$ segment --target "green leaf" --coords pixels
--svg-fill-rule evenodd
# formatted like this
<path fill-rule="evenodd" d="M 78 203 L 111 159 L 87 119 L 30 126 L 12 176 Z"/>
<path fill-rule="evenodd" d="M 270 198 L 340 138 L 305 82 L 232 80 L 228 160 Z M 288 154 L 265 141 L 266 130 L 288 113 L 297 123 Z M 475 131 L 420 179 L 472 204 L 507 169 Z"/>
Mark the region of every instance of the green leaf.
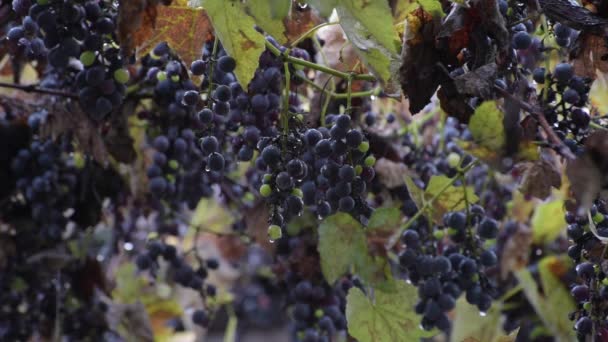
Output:
<path fill-rule="evenodd" d="M 391 290 L 375 289 L 374 294 L 374 301 L 370 300 L 358 287 L 351 288 L 347 296 L 346 315 L 348 327 L 348 333 L 359 341 L 374 342 L 417 341 L 421 338 L 436 335 L 435 331 L 424 331 L 419 326 L 420 317 L 413 310 L 418 297 L 416 288 L 402 281 L 397 281 Z"/>
<path fill-rule="evenodd" d="M 345 213 L 338 213 L 326 218 L 321 224 L 318 231 L 319 239 L 318 249 L 321 261 L 321 269 L 327 281 L 332 285 L 337 279 L 350 271 L 359 275 L 364 280 L 371 283 L 378 283 L 384 280 L 384 273 L 386 265 L 386 260 L 382 258 L 373 258 L 369 255 L 365 232 L 362 225 L 351 216 Z"/>
<path fill-rule="evenodd" d="M 321 260 L 322 272 L 329 283 L 332 284 L 340 277 L 346 273 L 356 264 L 361 262 L 357 260 L 367 253 L 367 248 L 364 231 L 362 225 L 351 216 L 344 213 L 338 213 L 325 219 L 319 227 L 319 243 L 318 248 Z"/>
<path fill-rule="evenodd" d="M 235 74 L 242 87 L 246 89 L 258 66 L 259 57 L 265 48 L 265 37 L 254 29 L 255 23 L 254 19 L 246 13 L 244 4 L 239 1 L 231 0 L 202 0 L 195 3 L 202 4 L 210 18 L 217 35 L 227 53 L 237 61 L 237 65 L 235 70 Z"/>
<path fill-rule="evenodd" d="M 424 194 L 424 190 L 418 187 L 414 182 L 411 177 L 410 177 L 406 175 L 404 178 L 405 183 L 411 198 L 414 202 L 419 210 L 424 206 L 425 202 Z"/>
<path fill-rule="evenodd" d="M 352 0 L 338 0 L 336 8 L 340 21 L 340 25 L 362 61 L 370 71 L 386 85 L 391 85 L 394 81 L 391 77 L 397 74 L 401 59 L 398 52 L 399 40 L 393 24 L 391 11 L 386 1 Z"/>
<path fill-rule="evenodd" d="M 116 278 L 116 286 L 112 293 L 112 298 L 121 303 L 134 303 L 138 301 L 143 293 L 143 290 L 147 283 L 145 279 L 137 274 L 136 267 L 133 263 L 129 262 L 120 265 L 116 273 L 115 280 Z"/>
<path fill-rule="evenodd" d="M 235 220 L 234 215 L 216 201 L 205 198 L 202 198 L 198 203 L 193 215 L 191 222 L 191 226 L 194 228 L 198 228 L 204 231 L 221 234 L 226 234 L 231 233 L 231 227 Z"/>
<path fill-rule="evenodd" d="M 285 27 L 283 20 L 289 13 L 291 2 L 290 0 L 248 0 L 246 3 L 248 13 L 255 19 L 255 23 L 275 39 L 281 44 L 285 44 L 287 42 L 287 38 L 285 35 Z"/>
<path fill-rule="evenodd" d="M 338 1 L 339 0 L 308 0 L 307 3 L 311 6 L 318 11 L 321 16 L 326 18 L 330 16 Z"/>
<path fill-rule="evenodd" d="M 481 315 L 478 308 L 468 303 L 463 296 L 456 302 L 455 315 L 453 323 L 453 329 L 450 337 L 452 341 L 464 341 L 471 342 L 478 341 L 491 342 L 508 341 L 508 337 L 502 328 L 500 303 L 494 303 L 485 315 Z M 475 321 L 475 325 L 470 323 Z"/>
<path fill-rule="evenodd" d="M 469 128 L 476 143 L 493 151 L 497 151 L 503 149 L 505 142 L 505 135 L 503 121 L 504 114 L 497 106 L 496 101 L 485 101 L 476 109 L 469 122 Z"/>
<path fill-rule="evenodd" d="M 368 230 L 378 230 L 391 231 L 395 229 L 399 226 L 402 217 L 401 212 L 399 208 L 393 207 L 386 207 L 377 209 L 373 212 L 370 218 L 367 226 Z"/>
<path fill-rule="evenodd" d="M 542 293 L 539 291 L 538 286 L 531 273 L 527 268 L 514 272 L 525 293 L 530 303 L 535 310 L 545 326 L 558 341 L 576 341 L 574 329 L 572 329 L 572 323 L 564 313 L 574 311 L 576 307 L 572 297 L 559 279 L 554 273 L 566 272 L 569 267 L 570 259 L 553 256 L 549 256 L 542 259 L 538 264 L 542 289 Z"/>
<path fill-rule="evenodd" d="M 531 223 L 533 234 L 533 241 L 536 243 L 546 243 L 554 241 L 564 230 L 566 227 L 564 203 L 563 199 L 558 199 L 543 203 L 537 206 L 532 217 Z"/>
<path fill-rule="evenodd" d="M 444 214 L 451 211 L 455 211 L 464 210 L 466 207 L 466 201 L 470 204 L 476 203 L 479 199 L 471 186 L 463 187 L 462 186 L 458 187 L 450 185 L 446 188 L 445 187 L 453 180 L 445 176 L 441 175 L 442 176 L 432 176 L 425 192 L 425 198 L 427 201 L 438 195 L 432 205 L 433 211 L 433 217 L 436 222 L 442 222 Z"/>
<path fill-rule="evenodd" d="M 434 16 L 442 17 L 444 14 L 441 4 L 442 3 L 438 0 L 418 0 L 419 5 L 427 12 L 431 13 Z"/>

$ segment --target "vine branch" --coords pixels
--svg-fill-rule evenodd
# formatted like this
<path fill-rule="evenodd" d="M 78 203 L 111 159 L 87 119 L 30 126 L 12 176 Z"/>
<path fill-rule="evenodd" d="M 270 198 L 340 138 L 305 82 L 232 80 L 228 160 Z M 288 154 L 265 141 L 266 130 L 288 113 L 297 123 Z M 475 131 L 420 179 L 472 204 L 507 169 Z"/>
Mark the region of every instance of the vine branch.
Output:
<path fill-rule="evenodd" d="M 78 94 L 55 89 L 46 88 L 40 87 L 36 84 L 26 85 L 16 84 L 14 83 L 0 82 L 0 88 L 7 88 L 19 90 L 30 93 L 39 93 L 58 96 L 75 99 L 79 98 Z"/>
<path fill-rule="evenodd" d="M 439 190 L 439 192 L 432 197 L 429 201 L 425 202 L 423 206 L 417 211 L 415 215 L 410 218 L 404 225 L 399 228 L 399 230 L 392 235 L 385 246 L 386 250 L 392 249 L 397 242 L 401 236 L 426 210 L 431 207 L 438 198 L 451 186 L 461 178 L 459 176 L 455 176 Z M 461 174 L 465 174 L 475 166 L 479 163 L 476 160 L 461 170 Z"/>
<path fill-rule="evenodd" d="M 548 140 L 559 148 L 559 152 L 568 159 L 574 159 L 575 157 L 573 153 L 570 150 L 557 135 L 546 119 L 544 113 L 531 105 L 516 97 L 511 94 L 502 88 L 495 85 L 494 88 L 503 96 L 517 103 L 519 107 L 532 114 L 537 118 L 541 126 L 547 135 Z"/>
<path fill-rule="evenodd" d="M 343 72 L 335 69 L 324 66 L 285 54 L 270 42 L 266 40 L 265 44 L 268 49 L 277 57 L 282 57 L 286 61 L 293 64 L 299 65 L 344 79 L 352 78 L 352 80 L 375 81 L 376 79 L 373 75 L 367 74 L 359 74 Z"/>

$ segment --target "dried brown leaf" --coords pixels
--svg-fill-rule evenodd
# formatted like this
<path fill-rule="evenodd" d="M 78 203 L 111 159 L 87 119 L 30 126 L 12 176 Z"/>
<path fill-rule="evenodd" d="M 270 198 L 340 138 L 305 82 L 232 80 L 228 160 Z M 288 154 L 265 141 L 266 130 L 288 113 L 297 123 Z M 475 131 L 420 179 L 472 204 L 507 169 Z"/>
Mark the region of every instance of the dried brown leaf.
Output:
<path fill-rule="evenodd" d="M 491 97 L 494 83 L 497 73 L 497 67 L 496 63 L 489 63 L 469 72 L 454 78 L 454 81 L 459 93 L 467 95 L 479 97 L 483 99 L 487 99 Z"/>
<path fill-rule="evenodd" d="M 41 135 L 55 138 L 63 134 L 73 134 L 77 141 L 80 149 L 84 152 L 92 155 L 94 159 L 102 165 L 107 165 L 107 160 L 108 152 L 97 124 L 93 122 L 91 118 L 83 112 L 79 105 L 73 102 L 67 102 L 63 100 L 60 102 L 47 104 L 45 107 L 50 108 L 46 123 L 41 130 Z"/>
<path fill-rule="evenodd" d="M 588 32 L 583 32 L 579 39 L 580 49 L 574 58 L 572 62 L 575 74 L 594 79 L 596 78 L 596 72 L 600 71 L 605 73 L 608 72 L 608 42 L 605 37 Z"/>
<path fill-rule="evenodd" d="M 567 164 L 566 169 L 566 173 L 570 182 L 570 188 L 577 202 L 579 213 L 582 214 L 591 206 L 593 202 L 602 191 L 608 189 L 608 131 L 604 130 L 599 130 L 592 133 L 587 139 L 585 143 L 586 152 Z"/>
<path fill-rule="evenodd" d="M 553 187 L 559 189 L 561 185 L 561 175 L 555 164 L 543 159 L 540 159 L 529 166 L 525 172 L 524 172 L 520 190 L 526 195 L 533 196 L 542 199 L 547 198 L 551 193 L 551 188 Z"/>
<path fill-rule="evenodd" d="M 506 279 L 510 272 L 518 270 L 527 265 L 530 253 L 530 248 L 532 244 L 532 239 L 533 237 L 532 232 L 529 227 L 521 223 L 517 223 L 517 228 L 515 232 L 509 236 L 509 238 L 504 245 L 501 251 L 500 264 L 500 274 L 502 279 Z"/>
<path fill-rule="evenodd" d="M 170 6 L 161 6 L 157 7 L 157 14 L 155 26 L 153 31 L 146 40 L 137 46 L 137 52 L 138 56 L 144 55 L 153 49 L 155 45 L 161 42 L 166 41 L 169 45 L 180 57 L 186 65 L 190 65 L 191 62 L 199 57 L 201 53 L 201 49 L 204 43 L 213 37 L 213 31 L 211 23 L 205 10 L 198 8 L 191 8 L 186 5 L 182 5 L 181 2 Z"/>
<path fill-rule="evenodd" d="M 304 10 L 300 10 L 298 4 L 293 4 L 289 16 L 283 19 L 285 27 L 285 34 L 288 40 L 288 42 L 292 42 L 299 38 L 303 34 L 315 26 L 321 23 L 322 20 L 315 11 L 311 10 L 310 11 L 310 7 Z"/>
<path fill-rule="evenodd" d="M 440 60 L 440 55 L 439 51 L 435 46 L 436 36 L 440 27 L 439 19 L 420 8 L 411 13 L 408 17 L 402 52 L 402 64 L 399 70 L 399 76 L 402 90 L 409 100 L 411 113 L 415 114 L 419 112 L 427 105 L 439 86 L 442 75 L 436 65 Z"/>
<path fill-rule="evenodd" d="M 405 180 L 404 176 L 411 176 L 410 172 L 407 166 L 403 163 L 395 162 L 385 158 L 379 158 L 375 165 L 375 170 L 377 174 L 378 179 L 388 188 L 392 188 L 400 186 L 405 184 Z"/>

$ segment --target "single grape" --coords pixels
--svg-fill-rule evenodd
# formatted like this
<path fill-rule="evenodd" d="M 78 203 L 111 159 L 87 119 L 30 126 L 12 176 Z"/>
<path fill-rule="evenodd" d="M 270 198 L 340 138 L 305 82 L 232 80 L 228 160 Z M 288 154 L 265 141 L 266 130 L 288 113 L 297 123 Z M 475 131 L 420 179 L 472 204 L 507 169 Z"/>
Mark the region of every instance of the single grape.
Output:
<path fill-rule="evenodd" d="M 532 43 L 532 39 L 530 35 L 525 31 L 519 31 L 513 35 L 513 46 L 515 49 L 522 50 L 529 48 Z"/>
<path fill-rule="evenodd" d="M 220 70 L 226 73 L 230 73 L 231 72 L 235 69 L 236 65 L 236 63 L 235 59 L 229 56 L 223 56 L 219 58 L 217 65 Z"/>

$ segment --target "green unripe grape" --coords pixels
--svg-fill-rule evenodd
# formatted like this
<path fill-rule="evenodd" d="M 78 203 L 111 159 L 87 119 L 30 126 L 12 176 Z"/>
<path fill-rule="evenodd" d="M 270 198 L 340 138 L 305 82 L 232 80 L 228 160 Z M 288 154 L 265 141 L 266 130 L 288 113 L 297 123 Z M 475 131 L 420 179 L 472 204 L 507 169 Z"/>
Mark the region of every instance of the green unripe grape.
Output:
<path fill-rule="evenodd" d="M 590 302 L 586 302 L 583 304 L 583 308 L 587 311 L 590 312 L 591 310 L 591 304 Z"/>
<path fill-rule="evenodd" d="M 445 234 L 443 230 L 435 230 L 433 234 L 435 238 L 436 239 L 438 240 L 443 239 L 443 238 Z"/>
<path fill-rule="evenodd" d="M 95 61 L 96 55 L 94 51 L 84 51 L 80 56 L 80 60 L 82 64 L 86 67 L 91 66 Z"/>
<path fill-rule="evenodd" d="M 167 75 L 166 72 L 162 71 L 159 71 L 156 75 L 158 81 L 163 81 L 167 79 Z"/>
<path fill-rule="evenodd" d="M 265 183 L 269 183 L 271 181 L 272 177 L 272 175 L 270 174 L 265 174 L 263 177 L 263 182 Z"/>
<path fill-rule="evenodd" d="M 271 195 L 272 194 L 272 190 L 271 186 L 267 184 L 263 184 L 260 188 L 260 193 L 263 197 L 267 197 Z"/>
<path fill-rule="evenodd" d="M 114 79 L 119 83 L 124 84 L 128 82 L 130 77 L 129 73 L 126 69 L 122 69 L 122 68 L 114 71 Z"/>
<path fill-rule="evenodd" d="M 282 236 L 282 231 L 280 226 L 276 225 L 270 225 L 268 228 L 268 237 L 271 241 L 275 241 L 281 238 Z"/>
<path fill-rule="evenodd" d="M 370 167 L 374 165 L 376 161 L 376 158 L 373 156 L 369 156 L 365 158 L 364 164 L 369 167 Z"/>
<path fill-rule="evenodd" d="M 362 141 L 358 147 L 359 151 L 363 152 L 364 153 L 368 151 L 369 149 L 369 142 L 367 141 Z"/>
<path fill-rule="evenodd" d="M 178 82 L 180 81 L 180 77 L 179 75 L 175 75 L 171 77 L 171 80 L 174 82 Z"/>
<path fill-rule="evenodd" d="M 361 165 L 356 165 L 355 167 L 355 171 L 356 175 L 360 175 L 361 174 L 363 169 Z"/>
<path fill-rule="evenodd" d="M 450 168 L 455 168 L 460 164 L 461 158 L 457 153 L 456 153 L 453 152 L 448 155 L 447 160 L 448 164 Z"/>
<path fill-rule="evenodd" d="M 303 198 L 303 193 L 301 189 L 299 188 L 294 188 L 291 193 L 293 195 L 301 198 L 302 196 Z"/>
<path fill-rule="evenodd" d="M 175 160 L 171 160 L 168 162 L 168 166 L 172 169 L 174 170 L 178 169 L 179 165 L 179 162 Z"/>

